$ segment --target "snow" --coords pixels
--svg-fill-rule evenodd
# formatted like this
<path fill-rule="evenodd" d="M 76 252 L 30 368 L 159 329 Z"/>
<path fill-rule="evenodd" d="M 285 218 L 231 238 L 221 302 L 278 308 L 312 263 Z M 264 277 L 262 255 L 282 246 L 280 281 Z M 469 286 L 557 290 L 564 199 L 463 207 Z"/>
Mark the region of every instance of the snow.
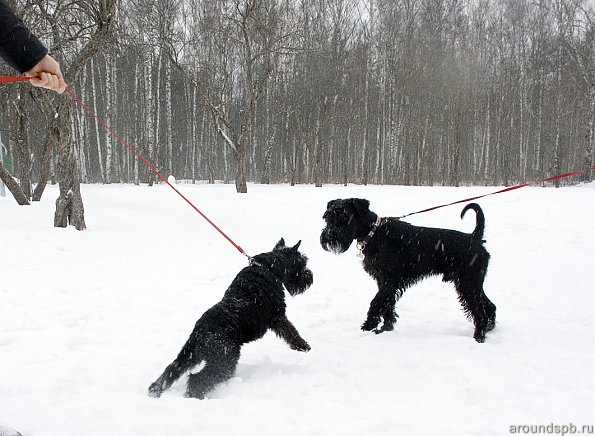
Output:
<path fill-rule="evenodd" d="M 48 186 L 42 202 L 20 208 L 10 196 L 0 200 L 0 425 L 16 428 L 25 436 L 292 435 L 505 435 L 516 425 L 594 425 L 595 370 L 594 263 L 595 259 L 595 184 L 556 189 L 533 187 L 479 200 L 486 216 L 486 246 L 492 257 L 484 289 L 498 308 L 498 325 L 483 345 L 474 342 L 472 325 L 464 318 L 452 286 L 433 277 L 408 290 L 396 307 L 399 317 L 395 331 L 377 335 L 360 331 L 376 285 L 360 266 L 355 245 L 339 257 L 322 250 L 318 242 L 327 200 L 360 196 L 371 201 L 371 209 L 383 216 L 394 216 L 499 189 L 495 187 L 400 187 L 249 185 L 249 194 L 236 194 L 233 185 L 177 185 L 180 190 L 250 255 L 270 250 L 282 236 L 289 245 L 302 239 L 301 249 L 309 258 L 315 284 L 301 296 L 287 297 L 288 317 L 313 348 L 308 354 L 292 351 L 272 333 L 243 348 L 236 376 L 202 401 L 183 398 L 185 377 L 157 400 L 147 396 L 147 388 L 177 354 L 199 316 L 219 298 L 247 260 L 167 186 L 93 185 L 82 187 L 88 231 L 52 228 L 56 186 Z M 472 213 L 459 220 L 462 204 L 407 218 L 413 224 L 472 231 L 476 223 Z"/>

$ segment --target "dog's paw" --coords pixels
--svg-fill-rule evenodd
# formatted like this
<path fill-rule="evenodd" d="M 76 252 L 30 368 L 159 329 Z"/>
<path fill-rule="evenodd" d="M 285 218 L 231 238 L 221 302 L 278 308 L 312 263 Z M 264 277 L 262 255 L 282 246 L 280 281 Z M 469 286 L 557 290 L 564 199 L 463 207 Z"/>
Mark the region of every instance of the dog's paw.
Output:
<path fill-rule="evenodd" d="M 310 345 L 307 342 L 303 341 L 305 342 L 301 342 L 293 344 L 292 344 L 290 348 L 297 351 L 303 352 L 307 352 L 311 350 L 311 349 Z"/>
<path fill-rule="evenodd" d="M 362 324 L 361 329 L 364 331 L 374 331 L 377 327 L 379 323 L 380 320 L 375 318 L 371 318 L 373 319 L 368 319 Z"/>
<path fill-rule="evenodd" d="M 493 320 L 489 320 L 485 330 L 486 332 L 486 333 L 491 331 L 495 328 L 496 324 L 495 320 L 491 319 Z"/>
<path fill-rule="evenodd" d="M 185 392 L 184 397 L 187 398 L 192 398 L 196 399 L 201 400 L 205 399 L 205 393 L 201 391 L 197 391 L 190 389 L 189 389 Z"/>
<path fill-rule="evenodd" d="M 394 330 L 394 326 L 395 325 L 391 324 L 384 323 L 384 324 L 381 328 L 377 329 L 374 329 L 374 333 L 379 334 L 388 331 L 392 331 Z"/>
<path fill-rule="evenodd" d="M 479 343 L 484 343 L 485 341 L 485 331 L 481 330 L 477 330 L 474 334 L 474 339 Z"/>
<path fill-rule="evenodd" d="M 163 392 L 161 388 L 157 383 L 153 383 L 149 388 L 148 391 L 148 395 L 151 397 L 155 398 L 159 398 Z"/>

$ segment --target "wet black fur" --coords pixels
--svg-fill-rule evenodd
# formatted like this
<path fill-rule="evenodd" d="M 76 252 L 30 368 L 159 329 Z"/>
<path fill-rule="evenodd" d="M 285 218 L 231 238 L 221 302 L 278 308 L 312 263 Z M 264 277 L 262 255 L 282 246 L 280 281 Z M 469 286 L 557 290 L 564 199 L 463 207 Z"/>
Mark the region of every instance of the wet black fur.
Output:
<path fill-rule="evenodd" d="M 483 286 L 490 256 L 482 244 L 485 225 L 484 215 L 479 205 L 471 203 L 462 210 L 461 219 L 469 208 L 476 212 L 476 229 L 470 234 L 448 229 L 419 227 L 395 218 L 384 218 L 382 222 L 362 251 L 364 268 L 377 282 L 378 292 L 372 301 L 362 330 L 380 332 L 393 330 L 396 319 L 395 305 L 406 289 L 428 276 L 442 275 L 444 282 L 453 282 L 465 313 L 475 326 L 474 338 L 479 342 L 484 342 L 486 333 L 495 327 L 496 307 L 484 293 Z M 353 241 L 363 242 L 377 220 L 377 215 L 369 209 L 369 200 L 353 198 L 330 201 L 323 216 L 326 226 L 321 233 L 320 240 L 323 249 L 339 254 L 347 251 Z M 382 328 L 377 328 L 382 319 Z"/>
<path fill-rule="evenodd" d="M 307 258 L 298 251 L 299 243 L 293 247 L 286 247 L 282 238 L 272 251 L 255 256 L 250 266 L 246 267 L 239 272 L 225 293 L 221 301 L 206 311 L 196 324 L 189 338 L 176 358 L 149 388 L 149 396 L 158 397 L 184 373 L 204 361 L 205 365 L 199 372 L 189 375 L 186 396 L 202 399 L 210 391 L 233 376 L 239 359 L 241 346 L 246 343 L 259 339 L 269 330 L 273 331 L 294 350 L 307 352 L 311 348 L 284 314 L 286 310 L 284 288 L 293 296 L 303 292 L 313 284 L 313 273 L 306 267 Z"/>

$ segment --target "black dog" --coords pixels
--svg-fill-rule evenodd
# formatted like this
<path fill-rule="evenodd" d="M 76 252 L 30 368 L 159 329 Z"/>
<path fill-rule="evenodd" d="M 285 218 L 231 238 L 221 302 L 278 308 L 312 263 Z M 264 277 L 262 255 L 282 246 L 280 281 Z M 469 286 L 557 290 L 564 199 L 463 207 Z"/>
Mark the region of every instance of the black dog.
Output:
<path fill-rule="evenodd" d="M 161 376 L 149 387 L 149 396 L 157 397 L 185 372 L 205 360 L 205 365 L 199 372 L 189 375 L 186 396 L 201 399 L 218 384 L 230 379 L 233 375 L 240 356 L 240 350 L 242 345 L 260 338 L 270 329 L 287 342 L 291 349 L 307 352 L 311 348 L 285 316 L 286 307 L 283 287 L 293 296 L 302 293 L 313 284 L 313 273 L 306 267 L 307 258 L 297 250 L 301 241 L 293 247 L 286 247 L 282 238 L 271 252 L 263 253 L 252 258 L 250 266 L 246 267 L 239 272 L 225 293 L 222 300 L 206 311 L 196 324 L 193 331 L 177 357 L 165 370 Z"/>
<path fill-rule="evenodd" d="M 357 240 L 364 257 L 363 264 L 365 270 L 376 280 L 379 290 L 370 305 L 366 320 L 362 326 L 362 330 L 380 332 L 392 330 L 396 321 L 395 304 L 407 288 L 424 278 L 433 275 L 442 275 L 445 282 L 453 282 L 466 315 L 473 321 L 475 328 L 474 337 L 477 342 L 484 342 L 486 333 L 495 327 L 496 306 L 488 299 L 483 290 L 483 284 L 490 256 L 483 246 L 485 219 L 481 208 L 475 203 L 469 204 L 462 210 L 461 219 L 469 208 L 476 212 L 476 229 L 470 234 L 444 229 L 413 226 L 396 218 L 380 218 L 369 209 L 369 201 L 361 199 L 330 200 L 323 218 L 327 223 L 319 239 L 324 250 L 339 254 L 347 251 L 353 240 Z M 377 329 L 382 317 L 383 328 Z"/>

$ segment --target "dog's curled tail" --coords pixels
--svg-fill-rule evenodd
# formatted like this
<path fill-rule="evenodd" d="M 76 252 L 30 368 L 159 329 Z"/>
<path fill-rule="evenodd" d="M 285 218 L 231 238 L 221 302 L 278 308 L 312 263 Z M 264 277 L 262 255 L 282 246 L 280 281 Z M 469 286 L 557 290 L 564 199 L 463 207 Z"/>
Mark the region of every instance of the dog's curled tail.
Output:
<path fill-rule="evenodd" d="M 470 209 L 474 210 L 476 214 L 476 226 L 472 234 L 473 238 L 477 240 L 483 240 L 483 238 L 485 227 L 485 218 L 482 210 L 480 206 L 476 203 L 470 203 L 462 210 L 461 215 L 462 220 L 466 212 Z"/>

